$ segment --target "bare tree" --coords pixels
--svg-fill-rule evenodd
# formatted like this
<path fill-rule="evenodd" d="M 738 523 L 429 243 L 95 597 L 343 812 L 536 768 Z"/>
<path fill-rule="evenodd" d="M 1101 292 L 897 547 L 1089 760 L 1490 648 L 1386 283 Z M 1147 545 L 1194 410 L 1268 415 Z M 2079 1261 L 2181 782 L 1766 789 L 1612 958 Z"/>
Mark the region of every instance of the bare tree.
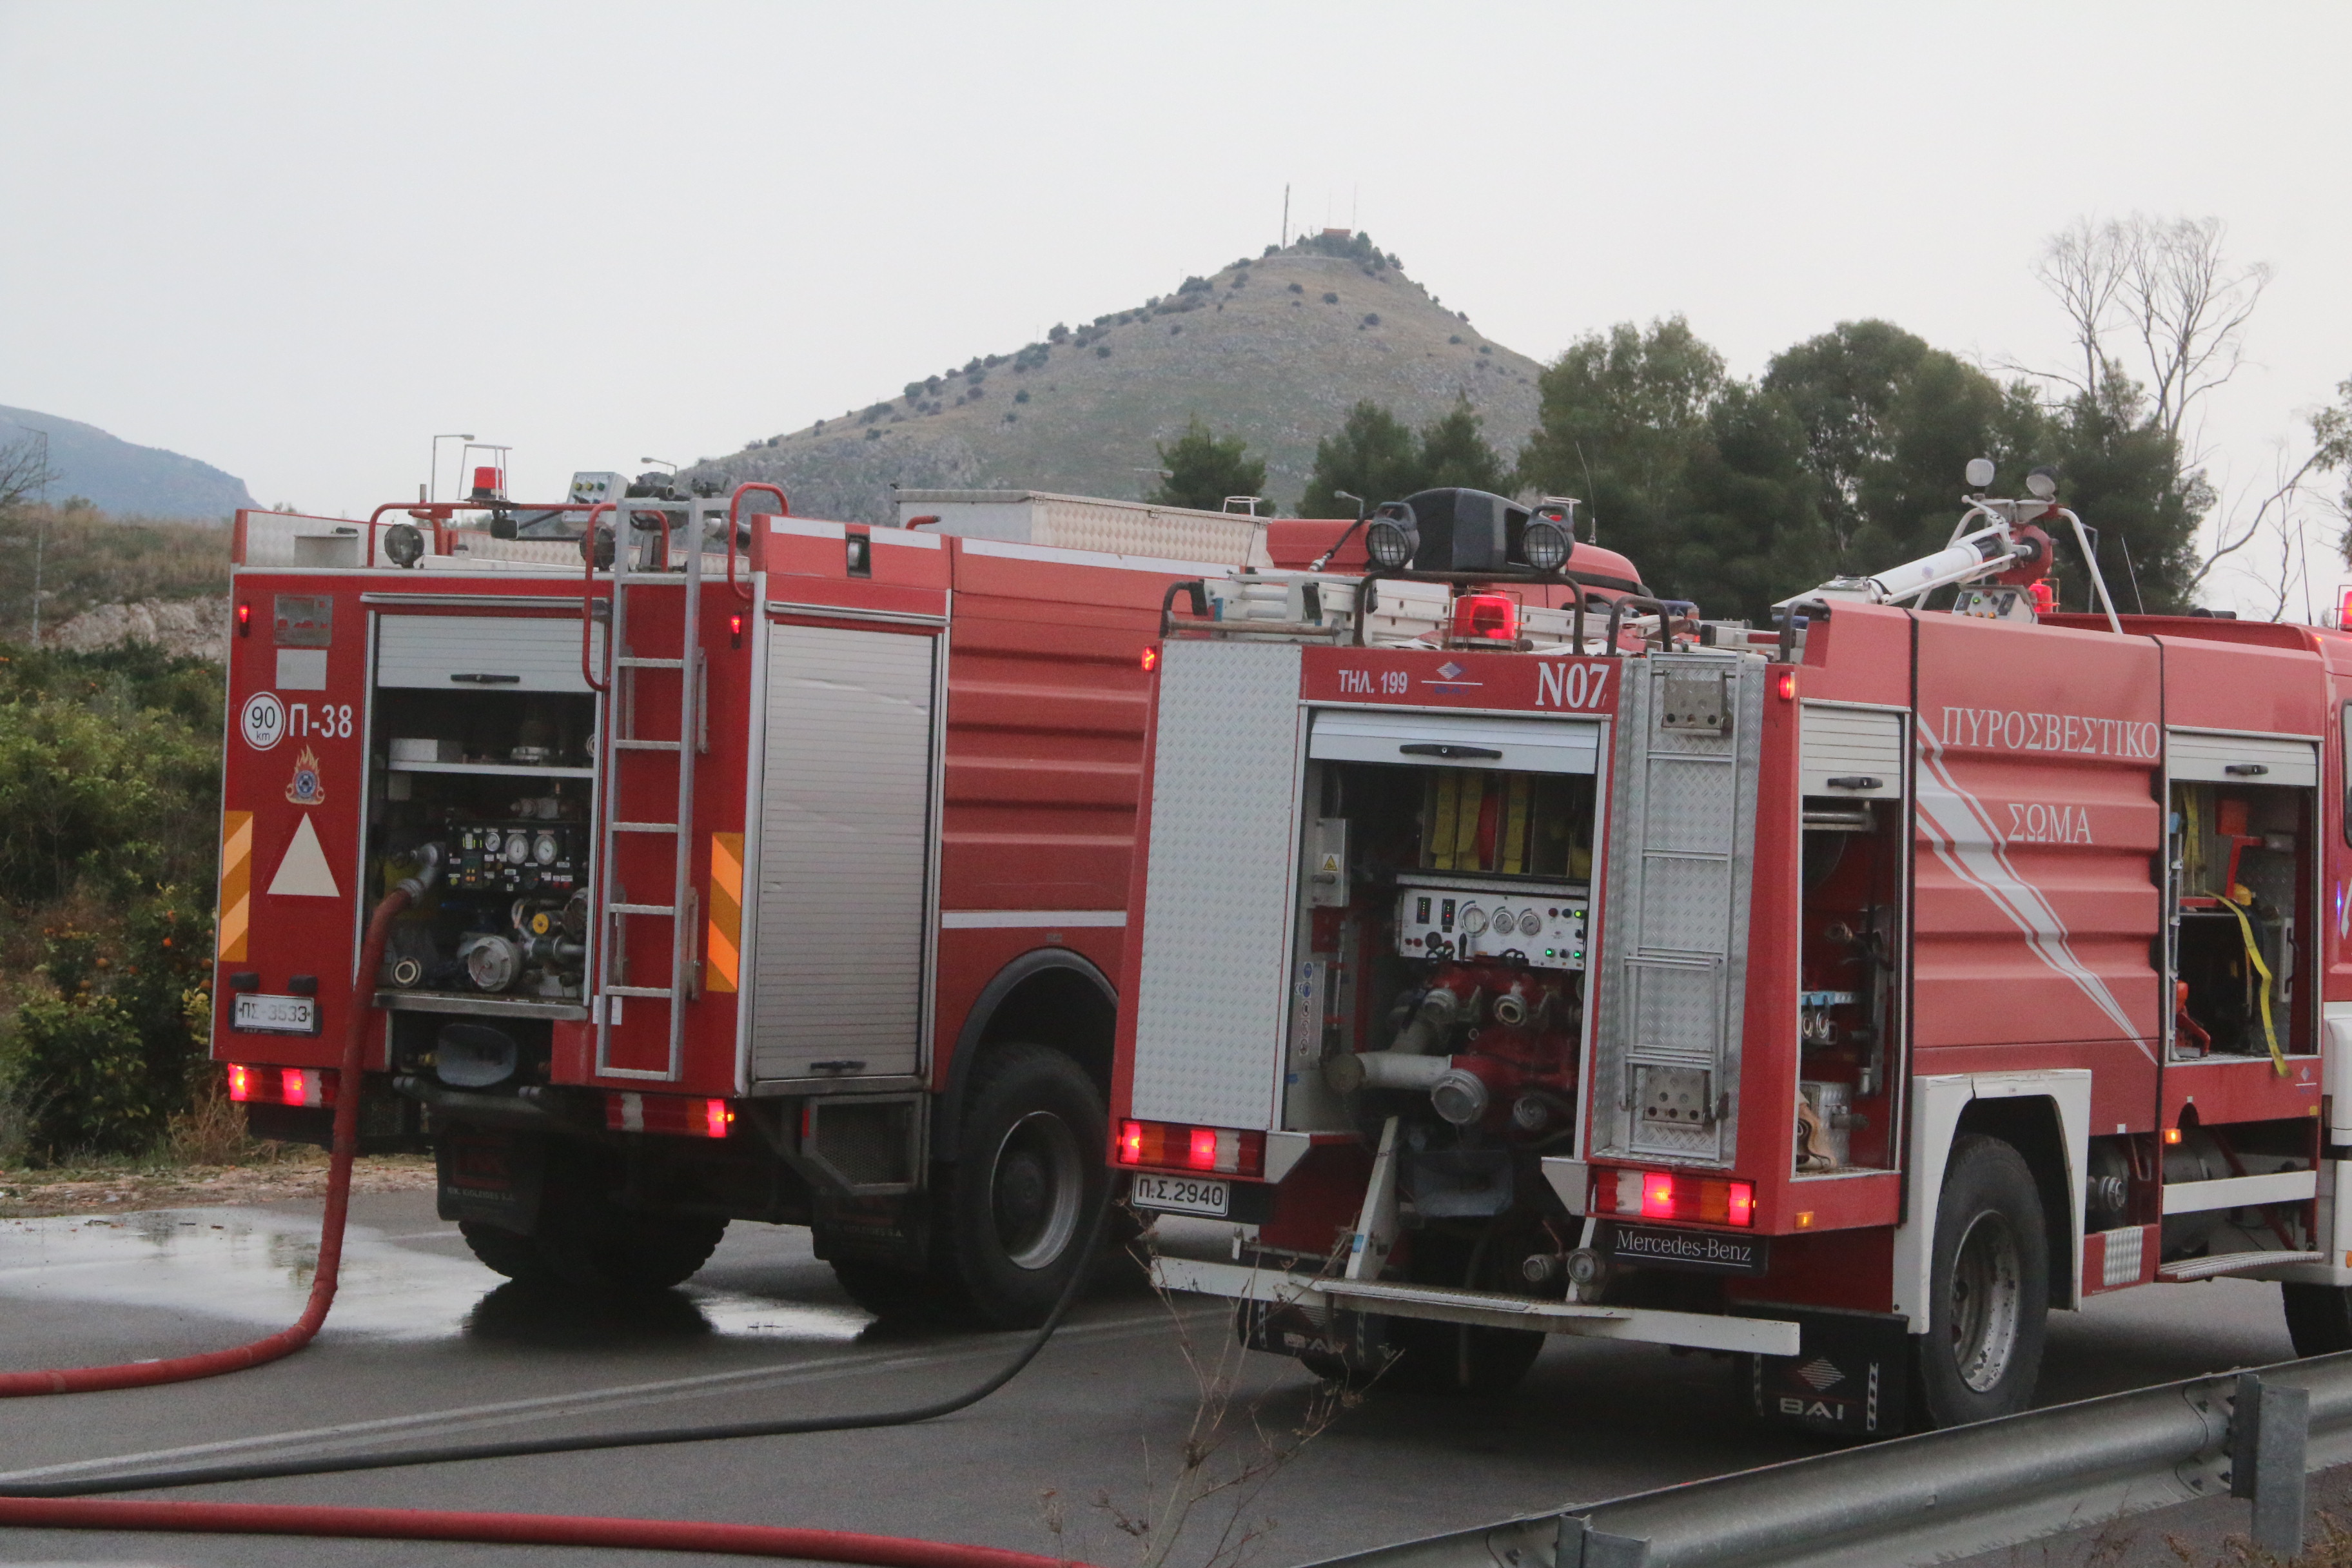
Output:
<path fill-rule="evenodd" d="M 2266 489 L 2251 486 L 2216 523 L 2214 545 L 2189 583 L 2193 591 L 2226 560 L 2258 544 L 2265 564 L 2246 573 L 2272 598 L 2271 620 L 2284 619 L 2292 595 L 2299 590 L 2309 595 L 2304 545 L 2310 531 L 2312 507 L 2332 513 L 2338 531 L 2337 548 L 2348 563 L 2352 558 L 2352 379 L 2336 387 L 2337 401 L 2307 416 L 2311 447 L 2294 461 L 2283 443 Z M 2330 474 L 2346 476 L 2343 493 L 2331 497 L 2314 494 L 2318 479 Z M 2274 570 L 2267 563 L 2273 549 L 2279 559 Z"/>
<path fill-rule="evenodd" d="M 2060 373 L 2011 366 L 2092 396 L 2118 374 L 2143 384 L 2152 402 L 2152 422 L 2177 444 L 2196 406 L 2233 377 L 2242 362 L 2245 330 L 2273 273 L 2268 263 L 2235 264 L 2225 254 L 2225 226 L 2218 217 L 2160 219 L 2137 214 L 2100 223 L 2084 217 L 2047 241 L 2034 273 L 2058 301 L 2070 321 L 2080 368 Z"/>
<path fill-rule="evenodd" d="M 0 519 L 12 519 L 27 500 L 37 496 L 59 477 L 47 463 L 47 439 L 41 433 L 33 433 L 0 445 Z"/>

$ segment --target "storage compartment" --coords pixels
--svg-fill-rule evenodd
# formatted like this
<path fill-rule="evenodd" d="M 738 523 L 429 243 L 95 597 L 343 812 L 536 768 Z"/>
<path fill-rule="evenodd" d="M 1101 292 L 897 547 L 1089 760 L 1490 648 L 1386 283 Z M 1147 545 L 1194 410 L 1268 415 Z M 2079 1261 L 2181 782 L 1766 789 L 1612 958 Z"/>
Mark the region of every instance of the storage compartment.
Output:
<path fill-rule="evenodd" d="M 416 869 L 422 847 L 438 844 L 444 859 L 435 886 L 394 927 L 378 984 L 405 1008 L 461 1011 L 492 1002 L 506 1012 L 530 1011 L 532 1002 L 574 1016 L 584 1005 L 594 831 L 593 753 L 598 701 L 577 679 L 578 626 L 569 626 L 574 690 L 562 689 L 547 633 L 566 624 L 545 618 L 386 616 L 378 637 L 378 679 L 370 723 L 369 901 Z"/>
<path fill-rule="evenodd" d="M 1572 1140 L 1584 1007 L 1598 742 L 1594 725 L 1482 722 L 1497 732 L 1480 736 L 1461 721 L 1419 725 L 1417 714 L 1318 713 L 1307 773 L 1286 1051 L 1285 1125 L 1295 1130 L 1376 1131 L 1390 1115 L 1402 1119 L 1402 1189 L 1413 1213 L 1429 1219 L 1500 1214 L 1513 1204 L 1513 1152 L 1564 1148 Z M 1545 771 L 1480 765 L 1504 751 Z M 1394 762 L 1349 761 L 1375 745 Z"/>
<path fill-rule="evenodd" d="M 1800 1175 L 1892 1168 L 1900 1018 L 1905 813 L 1898 799 L 1808 795 L 1802 798 L 1797 1028 L 1800 1055 L 1794 1167 Z"/>
<path fill-rule="evenodd" d="M 2298 1005 L 2309 931 L 2310 832 L 2315 790 L 2297 784 L 2176 778 L 2171 786 L 2169 826 L 2174 900 L 2171 937 L 2175 1000 L 2170 1056 L 2176 1061 L 2303 1054 L 2316 1050 L 2309 1008 Z M 2239 763 L 2238 768 L 2263 768 L 2266 777 L 2273 764 Z"/>

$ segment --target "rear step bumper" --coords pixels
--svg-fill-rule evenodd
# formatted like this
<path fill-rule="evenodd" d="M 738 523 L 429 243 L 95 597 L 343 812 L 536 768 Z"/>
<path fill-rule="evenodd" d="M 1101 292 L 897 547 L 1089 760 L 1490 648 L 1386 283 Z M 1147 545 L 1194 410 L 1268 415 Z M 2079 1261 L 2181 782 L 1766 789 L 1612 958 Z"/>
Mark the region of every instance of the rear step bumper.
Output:
<path fill-rule="evenodd" d="M 2256 1250 L 2188 1259 L 2159 1266 L 2157 1276 L 2159 1282 L 2184 1282 L 2323 1262 L 2329 1255 L 2314 1251 Z"/>
<path fill-rule="evenodd" d="M 1800 1351 L 1800 1327 L 1796 1321 L 1542 1300 L 1467 1289 L 1384 1281 L 1349 1281 L 1234 1264 L 1162 1256 L 1152 1262 L 1152 1279 L 1160 1288 L 1229 1299 L 1298 1306 L 1316 1313 L 1340 1310 L 1486 1326 L 1776 1356 L 1795 1356 Z"/>

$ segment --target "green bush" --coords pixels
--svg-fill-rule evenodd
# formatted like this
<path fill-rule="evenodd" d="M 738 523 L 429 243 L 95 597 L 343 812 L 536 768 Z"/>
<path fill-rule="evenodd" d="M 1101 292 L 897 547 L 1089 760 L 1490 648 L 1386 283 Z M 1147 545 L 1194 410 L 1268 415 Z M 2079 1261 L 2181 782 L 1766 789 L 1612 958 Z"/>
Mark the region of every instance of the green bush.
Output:
<path fill-rule="evenodd" d="M 38 969 L 49 994 L 34 995 L 18 1009 L 0 1067 L 31 1151 L 53 1160 L 73 1153 L 126 1153 L 146 1149 L 163 1133 L 172 1115 L 186 1109 L 195 1076 L 204 1068 L 211 1008 L 206 978 L 210 921 L 180 889 L 166 886 L 134 904 L 112 929 L 98 932 L 66 924 L 47 933 L 47 961 Z"/>
<path fill-rule="evenodd" d="M 208 1040 L 210 940 L 217 827 L 221 675 L 218 665 L 138 646 L 83 653 L 0 648 L 0 934 L 19 971 L 0 976 L 0 1087 L 13 1113 L 2 1118 L 35 1152 L 131 1152 L 152 1145 L 173 1112 L 183 1110 Z"/>

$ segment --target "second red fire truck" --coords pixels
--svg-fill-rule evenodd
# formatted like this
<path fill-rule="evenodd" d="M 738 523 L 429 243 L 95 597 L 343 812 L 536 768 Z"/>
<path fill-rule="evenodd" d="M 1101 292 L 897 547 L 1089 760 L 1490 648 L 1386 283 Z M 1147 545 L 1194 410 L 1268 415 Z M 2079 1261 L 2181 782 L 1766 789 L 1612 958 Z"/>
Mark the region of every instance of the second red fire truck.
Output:
<path fill-rule="evenodd" d="M 2352 1212 L 2340 1185 L 2352 1146 L 2352 851 L 2344 749 L 2352 731 L 2352 637 L 2302 626 L 2115 614 L 2091 566 L 2092 613 L 2053 608 L 2053 567 L 2084 533 L 2040 471 L 2022 500 L 1994 499 L 1978 464 L 1950 546 L 1919 563 L 1798 595 L 1769 629 L 1716 621 L 1648 595 L 1630 563 L 1573 541 L 1570 504 L 1528 509 L 1472 491 L 1419 494 L 1349 531 L 1370 567 L 1332 571 L 1331 525 L 1276 524 L 1279 571 L 1210 575 L 1197 588 L 1209 621 L 1174 626 L 1159 653 L 1113 1102 L 1116 1156 L 1141 1208 L 1222 1219 L 1214 1247 L 1163 1250 L 1163 1284 L 1234 1300 L 1246 1342 L 1332 1373 L 1491 1390 L 1517 1379 L 1551 1332 L 1731 1352 L 1759 1415 L 1852 1435 L 1968 1421 L 2022 1408 L 2039 1373 L 2045 1312 L 2109 1290 L 2227 1276 L 2279 1281 L 2300 1352 L 2352 1349 Z"/>

